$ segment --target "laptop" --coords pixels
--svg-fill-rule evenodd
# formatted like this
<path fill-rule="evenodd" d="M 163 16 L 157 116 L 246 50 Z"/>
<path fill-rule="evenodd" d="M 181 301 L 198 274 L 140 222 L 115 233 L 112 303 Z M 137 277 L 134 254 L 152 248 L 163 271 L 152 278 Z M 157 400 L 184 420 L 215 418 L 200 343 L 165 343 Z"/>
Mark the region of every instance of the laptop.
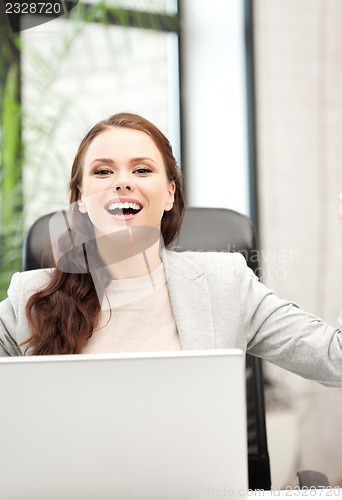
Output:
<path fill-rule="evenodd" d="M 0 425 L 1 433 L 0 456 L 0 497 L 9 500 L 107 500 L 141 498 L 198 499 L 234 497 L 248 498 L 246 405 L 245 394 L 245 358 L 242 350 L 202 350 L 193 351 L 96 355 L 31 356 L 0 359 Z"/>

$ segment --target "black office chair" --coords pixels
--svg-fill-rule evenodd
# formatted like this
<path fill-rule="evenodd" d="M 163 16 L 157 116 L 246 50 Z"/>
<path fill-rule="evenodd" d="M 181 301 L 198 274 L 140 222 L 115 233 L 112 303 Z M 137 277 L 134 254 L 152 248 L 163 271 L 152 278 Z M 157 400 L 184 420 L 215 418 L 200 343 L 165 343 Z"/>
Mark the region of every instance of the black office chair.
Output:
<path fill-rule="evenodd" d="M 255 230 L 251 220 L 247 217 L 237 212 L 227 209 L 197 208 L 187 208 L 182 227 L 178 240 L 171 245 L 170 249 L 177 251 L 195 250 L 208 251 L 237 251 L 242 253 L 251 269 L 258 274 L 259 265 Z M 264 392 L 261 360 L 251 355 L 247 355 L 246 363 L 247 410 L 248 432 L 248 458 L 249 488 L 269 490 L 271 486 L 270 470 L 265 421 Z M 27 233 L 23 249 L 23 269 L 28 270 L 47 267 L 51 250 L 49 230 L 49 220 L 55 214 L 51 213 L 42 217 L 36 221 Z M 311 470 L 301 473 L 299 480 L 300 486 L 311 485 L 311 486 L 329 484 L 324 475 L 314 476 Z"/>

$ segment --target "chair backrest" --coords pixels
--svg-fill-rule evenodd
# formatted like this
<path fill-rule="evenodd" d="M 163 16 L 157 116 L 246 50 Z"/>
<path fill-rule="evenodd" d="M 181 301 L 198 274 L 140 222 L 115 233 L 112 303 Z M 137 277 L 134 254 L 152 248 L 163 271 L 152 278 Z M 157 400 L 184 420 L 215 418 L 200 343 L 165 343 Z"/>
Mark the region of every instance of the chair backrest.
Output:
<path fill-rule="evenodd" d="M 176 243 L 172 244 L 171 249 L 175 251 L 195 250 L 200 251 L 238 251 L 243 254 L 249 266 L 257 273 L 259 267 L 256 237 L 254 226 L 249 218 L 235 211 L 227 209 L 199 208 L 187 208 L 179 237 Z M 248 456 L 249 488 L 269 490 L 271 486 L 269 458 L 268 453 L 265 419 L 264 392 L 261 360 L 251 355 L 247 355 L 246 363 L 247 410 L 248 432 Z M 27 270 L 40 268 L 48 265 L 47 255 L 51 249 L 49 230 L 49 221 L 53 213 L 41 217 L 28 231 L 25 241 L 23 251 L 23 269 Z"/>
<path fill-rule="evenodd" d="M 50 218 L 56 213 L 54 212 L 43 216 L 33 223 L 26 235 L 24 240 L 22 258 L 22 266 L 24 271 L 42 268 L 46 268 L 52 264 L 48 261 L 53 258 L 50 236 L 49 225 Z"/>

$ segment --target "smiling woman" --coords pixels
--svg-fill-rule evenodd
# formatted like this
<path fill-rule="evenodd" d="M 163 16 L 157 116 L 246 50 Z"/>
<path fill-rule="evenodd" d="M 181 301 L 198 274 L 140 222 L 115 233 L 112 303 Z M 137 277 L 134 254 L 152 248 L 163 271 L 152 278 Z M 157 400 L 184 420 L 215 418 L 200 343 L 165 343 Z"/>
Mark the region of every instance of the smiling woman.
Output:
<path fill-rule="evenodd" d="M 0 355 L 37 354 L 63 354 L 152 351 L 188 349 L 241 348 L 256 356 L 265 358 L 306 378 L 311 378 L 327 385 L 342 386 L 342 334 L 340 329 L 328 325 L 318 318 L 303 311 L 293 303 L 280 299 L 270 290 L 264 286 L 247 266 L 243 256 L 237 253 L 193 252 L 178 253 L 165 249 L 179 233 L 184 210 L 181 177 L 168 140 L 152 123 L 137 115 L 122 113 L 100 122 L 91 129 L 80 144 L 71 172 L 69 228 L 57 242 L 60 259 L 56 259 L 56 268 L 18 273 L 13 276 L 8 298 L 0 304 Z"/>
<path fill-rule="evenodd" d="M 70 230 L 62 236 L 58 244 L 61 257 L 46 287 L 29 298 L 26 308 L 27 317 L 33 334 L 23 343 L 30 354 L 77 353 L 89 351 L 89 337 L 92 343 L 99 329 L 104 340 L 109 341 L 103 330 L 105 324 L 111 321 L 113 305 L 118 303 L 117 294 L 111 292 L 117 285 L 128 285 L 141 291 L 137 294 L 119 292 L 121 307 L 131 303 L 151 292 L 151 282 L 155 293 L 157 282 L 164 293 L 164 302 L 167 295 L 164 267 L 161 261 L 161 249 L 172 242 L 179 232 L 184 210 L 184 201 L 181 184 L 182 180 L 169 141 L 152 123 L 137 115 L 126 113 L 120 113 L 98 123 L 86 135 L 80 145 L 72 167 L 70 186 Z M 41 328 L 42 321 L 46 323 L 47 334 L 42 335 Z M 110 310 L 109 318 L 105 315 L 104 310 Z M 132 279 L 141 279 L 133 284 Z M 126 350 L 122 344 L 119 350 Z"/>

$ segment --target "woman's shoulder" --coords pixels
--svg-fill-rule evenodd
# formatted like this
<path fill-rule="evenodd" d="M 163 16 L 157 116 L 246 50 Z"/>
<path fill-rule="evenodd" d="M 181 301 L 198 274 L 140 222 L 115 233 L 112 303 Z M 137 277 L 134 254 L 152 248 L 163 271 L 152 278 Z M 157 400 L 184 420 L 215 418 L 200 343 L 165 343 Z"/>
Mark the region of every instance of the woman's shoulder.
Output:
<path fill-rule="evenodd" d="M 202 251 L 187 251 L 183 252 L 167 251 L 167 258 L 169 265 L 174 265 L 184 267 L 197 267 L 207 271 L 213 270 L 218 271 L 224 267 L 225 270 L 230 269 L 237 271 L 244 271 L 247 267 L 245 259 L 239 252 L 228 252 L 212 251 L 208 252 Z"/>
<path fill-rule="evenodd" d="M 211 262 L 215 260 L 223 260 L 232 262 L 236 260 L 240 261 L 240 259 L 244 260 L 243 255 L 239 252 L 217 251 L 203 251 L 199 250 L 193 251 L 183 251 L 167 250 L 167 255 L 171 256 L 176 259 L 183 260 L 189 260 L 203 262 Z"/>
<path fill-rule="evenodd" d="M 16 272 L 12 277 L 8 291 L 8 296 L 11 298 L 21 296 L 25 296 L 30 295 L 34 293 L 45 286 L 50 280 L 52 275 L 53 269 L 42 269 L 19 272 Z"/>

